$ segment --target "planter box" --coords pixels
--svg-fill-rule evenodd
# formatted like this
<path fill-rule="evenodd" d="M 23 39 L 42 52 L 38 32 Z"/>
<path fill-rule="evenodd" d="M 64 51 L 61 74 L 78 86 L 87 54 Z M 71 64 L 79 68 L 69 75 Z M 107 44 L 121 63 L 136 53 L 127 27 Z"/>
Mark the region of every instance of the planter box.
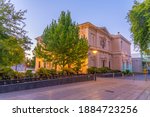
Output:
<path fill-rule="evenodd" d="M 3 93 L 15 91 L 24 90 L 38 88 L 50 86 L 60 85 L 70 83 L 81 82 L 85 81 L 89 81 L 94 80 L 94 76 L 92 75 L 80 75 L 78 76 L 73 77 L 72 75 L 69 79 L 69 77 L 67 78 L 61 78 L 53 79 L 41 80 L 29 82 L 18 83 L 14 84 L 0 85 L 0 93 Z"/>

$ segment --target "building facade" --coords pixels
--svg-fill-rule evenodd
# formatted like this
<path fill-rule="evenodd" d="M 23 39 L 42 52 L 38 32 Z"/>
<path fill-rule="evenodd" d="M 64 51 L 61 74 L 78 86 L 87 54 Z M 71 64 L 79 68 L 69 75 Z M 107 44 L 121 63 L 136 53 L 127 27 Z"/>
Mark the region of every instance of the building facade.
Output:
<path fill-rule="evenodd" d="M 143 73 L 142 59 L 143 58 L 132 58 L 132 71 L 136 73 Z"/>
<path fill-rule="evenodd" d="M 144 72 L 146 69 L 147 73 L 150 73 L 150 55 L 148 55 L 144 53 L 138 53 L 136 54 L 132 54 L 132 64 L 133 72 L 141 73 L 145 73 Z"/>
<path fill-rule="evenodd" d="M 83 68 L 84 73 L 85 71 L 88 67 L 99 67 L 97 68 L 104 67 L 109 67 L 110 69 L 119 70 L 124 71 L 122 70 L 127 70 L 127 69 L 131 71 L 132 70 L 131 53 L 130 49 L 131 43 L 124 37 L 120 34 L 114 35 L 110 34 L 106 28 L 104 27 L 98 27 L 88 22 L 84 23 L 79 25 L 80 33 L 79 31 L 80 36 L 83 36 L 87 38 L 89 47 L 88 55 L 86 65 L 86 66 L 87 67 Z M 42 67 L 50 68 L 53 67 L 49 64 L 51 63 L 44 63 L 42 59 L 36 58 L 36 65 L 35 70 L 36 70 Z M 41 37 L 37 37 L 39 38 L 36 38 L 38 43 L 39 43 L 42 41 Z"/>

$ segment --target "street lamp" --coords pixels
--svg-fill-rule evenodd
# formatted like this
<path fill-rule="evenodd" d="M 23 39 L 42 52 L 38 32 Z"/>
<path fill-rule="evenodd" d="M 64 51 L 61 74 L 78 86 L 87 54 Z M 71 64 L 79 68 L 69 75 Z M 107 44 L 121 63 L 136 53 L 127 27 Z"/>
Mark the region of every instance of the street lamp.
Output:
<path fill-rule="evenodd" d="M 92 52 L 94 56 L 93 59 L 94 57 L 94 67 L 96 67 L 96 55 L 98 51 L 97 50 L 93 50 Z"/>
<path fill-rule="evenodd" d="M 97 50 L 93 50 L 92 52 L 93 54 L 97 54 Z"/>
<path fill-rule="evenodd" d="M 92 53 L 94 54 L 95 62 L 94 60 L 95 65 L 94 63 L 95 67 L 96 67 L 96 55 L 98 51 L 97 50 L 93 50 Z M 94 71 L 94 78 L 96 82 L 96 71 Z"/>

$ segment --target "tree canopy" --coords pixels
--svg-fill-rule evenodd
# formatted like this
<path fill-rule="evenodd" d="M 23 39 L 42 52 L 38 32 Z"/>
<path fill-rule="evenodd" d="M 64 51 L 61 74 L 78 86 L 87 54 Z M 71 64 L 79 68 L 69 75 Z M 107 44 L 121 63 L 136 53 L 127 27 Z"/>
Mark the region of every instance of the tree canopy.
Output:
<path fill-rule="evenodd" d="M 145 0 L 141 3 L 140 3 L 136 1 L 135 2 L 132 8 L 133 9 L 129 11 L 128 16 L 128 20 L 131 26 L 132 38 L 133 36 L 134 44 L 136 45 L 140 48 L 141 52 L 145 51 L 145 50 L 149 49 L 150 39 L 150 0 Z"/>
<path fill-rule="evenodd" d="M 24 30 L 25 24 L 24 19 L 25 21 L 24 15 L 26 12 L 26 10 L 22 11 L 22 10 L 17 11 L 15 10 L 15 6 L 8 0 L 0 0 L 0 67 L 5 66 L 10 66 L 15 65 L 22 62 L 24 59 L 25 54 L 24 52 L 25 50 L 29 50 L 30 48 L 31 41 L 27 35 L 26 36 L 27 31 Z"/>
<path fill-rule="evenodd" d="M 25 55 L 24 50 L 20 45 L 20 43 L 18 43 L 17 39 L 12 37 L 9 37 L 9 39 L 0 40 L 0 67 L 4 67 L 16 65 L 22 62 L 23 60 L 24 62 L 24 59 Z"/>
<path fill-rule="evenodd" d="M 69 10 L 67 13 L 63 11 L 62 11 L 58 21 L 54 20 L 52 22 L 49 26 L 46 27 L 43 33 L 42 38 L 43 39 L 42 44 L 39 44 L 36 49 L 36 55 L 43 58 L 47 61 L 50 61 L 54 64 L 58 65 L 62 68 L 67 67 L 65 66 L 77 68 L 79 70 L 81 67 L 81 65 L 84 61 L 85 63 L 85 58 L 87 57 L 88 47 L 87 41 L 84 37 L 80 37 L 79 34 L 79 28 L 76 23 L 72 21 L 71 16 Z"/>

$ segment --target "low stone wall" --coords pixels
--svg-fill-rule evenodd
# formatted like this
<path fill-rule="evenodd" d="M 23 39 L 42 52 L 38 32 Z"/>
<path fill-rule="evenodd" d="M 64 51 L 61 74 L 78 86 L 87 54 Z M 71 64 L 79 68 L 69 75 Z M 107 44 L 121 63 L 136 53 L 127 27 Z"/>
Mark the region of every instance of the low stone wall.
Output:
<path fill-rule="evenodd" d="M 95 80 L 94 77 L 94 75 L 85 75 L 81 76 L 77 76 L 69 78 L 70 77 L 66 78 L 62 78 L 52 79 L 43 80 L 28 82 L 13 84 L 0 85 L 0 93 L 3 93 L 15 91 L 24 90 L 38 88 L 50 86 L 60 85 L 70 83 L 80 82 L 87 81 Z"/>

